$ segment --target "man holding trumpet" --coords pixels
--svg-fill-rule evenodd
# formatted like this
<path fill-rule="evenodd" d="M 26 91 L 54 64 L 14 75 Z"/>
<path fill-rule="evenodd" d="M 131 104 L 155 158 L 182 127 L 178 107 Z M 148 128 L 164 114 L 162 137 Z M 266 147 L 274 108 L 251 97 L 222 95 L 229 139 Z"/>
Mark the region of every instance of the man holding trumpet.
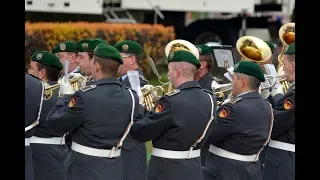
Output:
<path fill-rule="evenodd" d="M 263 176 L 263 180 L 290 180 L 295 179 L 295 42 L 287 47 L 284 52 L 283 59 L 283 67 L 284 73 L 286 80 L 292 84 L 288 91 L 283 95 L 278 93 L 277 99 L 273 99 L 272 95 L 276 95 L 275 93 L 271 93 L 267 90 L 263 90 L 262 93 L 263 97 L 268 99 L 273 105 L 274 119 L 274 124 L 270 142 L 269 143 L 269 147 L 267 152 Z M 282 86 L 278 87 L 282 89 Z M 279 89 L 278 92 L 282 92 Z"/>
<path fill-rule="evenodd" d="M 259 161 L 259 154 L 269 140 L 272 127 L 273 117 L 271 104 L 262 98 L 258 91 L 261 83 L 265 81 L 264 75 L 260 68 L 256 63 L 244 60 L 235 65 L 232 80 L 232 95 L 234 98 L 230 101 L 220 106 L 217 112 L 218 116 L 216 120 L 211 134 L 207 141 L 211 143 L 206 159 L 204 174 L 204 180 L 244 180 L 261 180 L 262 176 L 261 165 Z"/>

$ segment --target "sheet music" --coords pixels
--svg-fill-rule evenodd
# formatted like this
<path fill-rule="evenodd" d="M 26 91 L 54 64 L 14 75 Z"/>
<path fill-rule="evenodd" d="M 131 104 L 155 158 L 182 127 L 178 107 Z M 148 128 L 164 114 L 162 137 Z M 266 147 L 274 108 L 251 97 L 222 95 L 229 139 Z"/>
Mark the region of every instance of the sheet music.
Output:
<path fill-rule="evenodd" d="M 141 89 L 140 86 L 140 80 L 139 73 L 140 72 L 131 70 L 127 72 L 127 74 L 129 79 L 130 85 L 131 83 L 131 88 L 139 94 L 137 95 L 142 95 Z"/>
<path fill-rule="evenodd" d="M 231 50 L 221 49 L 214 49 L 213 51 L 215 58 L 217 62 L 217 66 L 221 68 L 224 68 L 225 67 L 225 63 L 228 63 L 229 67 L 233 67 L 234 65 L 234 61 L 233 57 L 232 52 Z"/>

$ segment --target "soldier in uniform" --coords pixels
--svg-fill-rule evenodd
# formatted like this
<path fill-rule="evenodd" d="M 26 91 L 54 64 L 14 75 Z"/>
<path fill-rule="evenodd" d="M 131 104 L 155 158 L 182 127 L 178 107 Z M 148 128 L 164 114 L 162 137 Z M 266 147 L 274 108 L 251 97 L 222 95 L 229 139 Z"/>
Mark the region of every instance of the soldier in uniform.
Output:
<path fill-rule="evenodd" d="M 141 180 L 145 179 L 146 175 L 147 163 L 147 152 L 145 143 L 140 143 L 136 141 L 129 135 L 125 141 L 122 151 L 122 155 L 124 168 L 124 180 Z M 140 44 L 134 41 L 126 40 L 115 44 L 114 46 L 120 53 L 123 59 L 123 64 L 119 68 L 118 75 L 122 76 L 119 78 L 122 85 L 131 88 L 131 86 L 127 72 L 130 70 L 135 70 L 139 72 L 140 82 L 140 87 L 142 87 L 148 83 L 148 82 L 143 75 L 143 73 L 139 67 L 139 61 L 141 58 L 142 48 Z M 138 112 L 140 113 L 144 114 L 142 110 Z M 131 165 L 134 164 L 134 166 Z"/>
<path fill-rule="evenodd" d="M 288 91 L 283 95 L 278 94 L 276 101 L 272 96 L 266 96 L 273 105 L 274 123 L 270 142 L 269 143 L 269 147 L 267 152 L 263 176 L 263 180 L 295 180 L 295 43 L 292 43 L 284 53 L 283 58 L 283 68 L 286 80 L 292 84 Z M 282 89 L 282 86 L 278 87 Z"/>
<path fill-rule="evenodd" d="M 60 61 L 64 67 L 65 63 L 66 59 L 67 60 L 70 62 L 69 65 L 68 73 L 70 74 L 75 73 L 80 73 L 80 69 L 78 66 L 77 53 L 76 42 L 72 41 L 66 41 L 57 45 L 53 48 L 52 53 L 56 54 L 60 60 Z M 64 68 L 62 72 L 63 76 L 61 77 L 62 79 L 65 75 L 64 74 Z"/>
<path fill-rule="evenodd" d="M 211 144 L 206 159 L 204 174 L 204 180 L 261 180 L 262 176 L 261 165 L 259 159 L 259 153 L 269 140 L 272 127 L 273 116 L 271 104 L 261 97 L 258 91 L 261 83 L 265 81 L 264 75 L 258 65 L 249 61 L 240 61 L 234 68 L 232 84 L 232 95 L 234 99 L 220 106 L 217 112 L 218 116 L 213 126 L 212 132 L 208 140 Z"/>
<path fill-rule="evenodd" d="M 175 90 L 160 98 L 155 107 L 148 115 L 141 119 L 137 118 L 132 127 L 131 132 L 132 136 L 140 142 L 146 142 L 152 140 L 153 147 L 152 151 L 152 155 L 148 165 L 147 180 L 175 180 L 179 179 L 188 180 L 202 179 L 203 175 L 200 154 L 200 149 L 210 133 L 211 127 L 211 123 L 216 116 L 215 111 L 214 97 L 212 92 L 201 88 L 198 82 L 194 80 L 194 75 L 196 71 L 201 65 L 195 55 L 188 51 L 184 50 L 170 51 L 168 58 L 168 75 Z M 196 99 L 191 98 L 196 97 Z"/>
<path fill-rule="evenodd" d="M 35 180 L 64 180 L 65 176 L 65 172 L 63 164 L 67 156 L 68 152 L 68 148 L 65 144 L 64 133 L 55 133 L 49 130 L 46 125 L 46 117 L 49 111 L 55 104 L 58 100 L 59 89 L 56 89 L 48 93 L 45 93 L 39 125 L 37 125 L 36 129 L 33 135 L 30 140 L 32 150 L 34 173 Z M 41 80 L 49 85 L 57 84 L 59 74 L 63 67 L 57 56 L 49 52 L 45 51 L 40 51 L 33 54 L 31 58 L 31 66 L 28 72 L 41 79 Z"/>
<path fill-rule="evenodd" d="M 213 65 L 213 59 L 212 52 L 210 47 L 206 45 L 198 45 L 196 46 L 199 52 L 200 56 L 199 61 L 200 59 L 201 66 L 196 72 L 195 76 L 195 80 L 197 80 L 201 87 L 209 91 L 212 91 L 212 85 L 211 87 L 212 81 L 216 81 L 217 83 L 221 83 L 224 81 L 221 79 L 213 76 L 211 72 Z"/>
<path fill-rule="evenodd" d="M 25 72 L 25 180 L 34 180 L 33 164 L 32 159 L 32 150 L 30 146 L 30 139 L 33 134 L 35 129 L 34 128 L 39 122 L 40 117 L 41 113 L 43 100 L 44 86 L 41 81 L 41 80 L 36 77 Z"/>
<path fill-rule="evenodd" d="M 122 62 L 122 58 L 119 52 L 113 47 L 104 43 L 100 43 L 95 49 L 93 58 L 94 64 L 94 69 L 91 74 L 95 80 L 95 84 L 86 87 L 74 93 L 70 83 L 61 82 L 60 91 L 65 94 L 49 112 L 47 118 L 47 122 L 48 128 L 54 132 L 60 132 L 58 133 L 68 132 L 72 133 L 72 144 L 70 154 L 65 162 L 67 174 L 65 180 L 87 180 L 89 179 L 102 180 L 110 179 L 115 180 L 123 180 L 123 168 L 121 154 L 121 145 L 128 132 L 129 124 L 135 116 L 138 108 L 139 102 L 137 94 L 130 89 L 122 86 L 116 75 L 119 67 Z"/>
<path fill-rule="evenodd" d="M 80 72 L 82 74 L 88 77 L 87 84 L 88 85 L 92 85 L 94 82 L 94 80 L 91 75 L 92 75 L 93 63 L 93 52 L 96 46 L 101 43 L 106 43 L 98 38 L 92 39 L 85 38 L 77 42 L 76 46 L 78 53 L 77 61 L 79 62 Z"/>
<path fill-rule="evenodd" d="M 274 47 L 273 43 L 266 41 L 265 41 L 268 45 L 269 46 L 272 53 L 272 55 L 269 60 L 266 61 L 262 64 L 257 64 L 261 66 L 265 64 L 273 64 L 274 48 Z M 268 147 L 269 146 L 265 146 L 263 150 L 261 152 L 259 156 L 260 161 L 262 166 L 262 170 L 264 167 L 265 158 Z M 265 69 L 261 67 L 262 71 L 263 70 Z"/>
<path fill-rule="evenodd" d="M 215 83 L 221 83 L 222 81 L 221 79 L 214 77 L 213 76 L 211 72 L 213 65 L 213 61 L 212 52 L 210 47 L 206 45 L 198 45 L 196 46 L 198 50 L 200 55 L 199 59 L 201 64 L 201 67 L 197 70 L 195 74 L 195 78 L 203 89 L 205 89 L 209 91 L 213 91 L 212 86 L 212 82 L 215 81 L 217 82 Z M 205 143 L 201 150 L 201 160 L 203 167 L 205 163 L 205 158 L 209 148 L 210 143 Z M 216 108 L 216 101 L 214 101 Z"/>

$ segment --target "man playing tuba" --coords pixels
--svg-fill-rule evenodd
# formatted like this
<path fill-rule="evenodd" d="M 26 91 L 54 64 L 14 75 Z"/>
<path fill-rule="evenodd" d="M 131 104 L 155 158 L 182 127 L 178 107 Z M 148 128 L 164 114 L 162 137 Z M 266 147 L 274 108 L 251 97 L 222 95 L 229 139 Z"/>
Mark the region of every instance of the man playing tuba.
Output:
<path fill-rule="evenodd" d="M 142 143 L 152 140 L 153 147 L 151 160 L 148 165 L 147 180 L 157 179 L 160 180 L 175 180 L 179 179 L 188 180 L 202 179 L 202 167 L 200 155 L 200 150 L 208 136 L 211 128 L 211 123 L 215 117 L 215 99 L 211 91 L 203 90 L 197 81 L 194 80 L 194 76 L 197 69 L 201 66 L 199 60 L 199 53 L 194 45 L 184 40 L 176 40 L 167 45 L 167 49 L 166 53 L 168 60 L 168 75 L 175 89 L 161 98 L 147 116 L 141 119 L 137 119 L 132 126 L 131 135 L 138 141 Z"/>

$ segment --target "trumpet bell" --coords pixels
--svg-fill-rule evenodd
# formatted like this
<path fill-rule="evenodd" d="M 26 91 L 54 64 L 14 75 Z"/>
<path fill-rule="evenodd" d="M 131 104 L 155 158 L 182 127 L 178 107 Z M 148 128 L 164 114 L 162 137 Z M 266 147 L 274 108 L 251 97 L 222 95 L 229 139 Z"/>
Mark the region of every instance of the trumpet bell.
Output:
<path fill-rule="evenodd" d="M 264 62 L 270 59 L 272 55 L 272 54 L 271 50 L 267 43 L 260 39 L 256 37 L 252 36 L 244 36 L 240 38 L 239 38 L 236 43 L 236 47 L 241 56 L 246 59 L 250 61 L 257 62 Z"/>
<path fill-rule="evenodd" d="M 185 40 L 179 39 L 175 40 L 174 40 L 168 43 L 165 48 L 165 53 L 168 58 L 170 52 L 172 51 L 185 50 L 191 52 L 198 60 L 199 58 L 199 52 L 195 45 L 194 45 L 190 42 Z"/>
<path fill-rule="evenodd" d="M 279 37 L 283 44 L 287 46 L 288 46 L 293 43 L 295 42 L 295 23 L 287 23 L 283 25 L 282 25 L 279 31 Z"/>

